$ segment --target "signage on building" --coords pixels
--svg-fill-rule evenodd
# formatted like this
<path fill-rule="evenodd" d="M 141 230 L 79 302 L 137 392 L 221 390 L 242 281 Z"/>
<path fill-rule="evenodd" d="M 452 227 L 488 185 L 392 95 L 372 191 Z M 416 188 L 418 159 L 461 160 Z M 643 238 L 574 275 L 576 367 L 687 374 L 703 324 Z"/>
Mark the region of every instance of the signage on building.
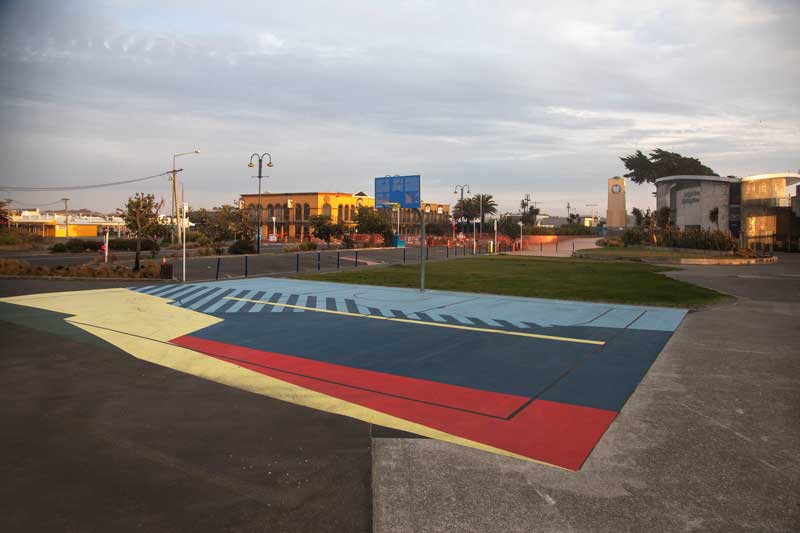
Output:
<path fill-rule="evenodd" d="M 684 206 L 700 202 L 701 194 L 699 189 L 689 189 L 681 192 L 681 197 L 680 202 L 682 206 Z"/>

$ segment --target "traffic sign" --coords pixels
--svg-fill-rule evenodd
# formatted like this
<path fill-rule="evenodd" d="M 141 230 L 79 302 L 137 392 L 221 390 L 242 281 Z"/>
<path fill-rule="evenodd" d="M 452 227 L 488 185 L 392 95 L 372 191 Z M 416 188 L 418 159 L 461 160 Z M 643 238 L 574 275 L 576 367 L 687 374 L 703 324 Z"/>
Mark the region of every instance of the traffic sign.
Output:
<path fill-rule="evenodd" d="M 402 208 L 420 208 L 421 204 L 420 183 L 420 175 L 410 175 L 408 176 L 388 176 L 375 178 L 375 205 L 396 203 Z"/>

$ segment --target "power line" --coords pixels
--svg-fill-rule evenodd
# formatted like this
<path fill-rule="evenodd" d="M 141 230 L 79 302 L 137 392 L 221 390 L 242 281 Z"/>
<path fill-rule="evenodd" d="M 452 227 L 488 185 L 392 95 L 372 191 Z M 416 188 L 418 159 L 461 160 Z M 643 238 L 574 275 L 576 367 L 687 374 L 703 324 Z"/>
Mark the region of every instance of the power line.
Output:
<path fill-rule="evenodd" d="M 156 178 L 170 175 L 174 172 L 179 172 L 184 169 L 178 169 L 169 171 L 154 175 L 137 178 L 90 185 L 73 186 L 65 187 L 32 187 L 10 186 L 0 185 L 0 190 L 6 191 L 29 192 L 60 191 L 85 190 L 108 187 L 138 182 Z"/>
<path fill-rule="evenodd" d="M 51 202 L 39 204 L 33 204 L 21 203 L 13 199 L 9 199 L 11 203 L 15 204 L 19 208 L 36 208 L 49 206 L 61 202 L 61 200 L 56 200 Z"/>

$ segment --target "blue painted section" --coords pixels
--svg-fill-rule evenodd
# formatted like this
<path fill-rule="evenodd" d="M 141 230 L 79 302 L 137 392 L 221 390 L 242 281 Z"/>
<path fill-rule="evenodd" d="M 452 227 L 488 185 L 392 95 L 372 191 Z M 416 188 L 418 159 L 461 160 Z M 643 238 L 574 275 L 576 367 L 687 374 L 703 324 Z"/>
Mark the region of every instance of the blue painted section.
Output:
<path fill-rule="evenodd" d="M 452 316 L 461 324 L 473 325 L 472 317 L 491 327 L 507 327 L 495 320 L 508 322 L 518 328 L 527 328 L 531 324 L 537 327 L 575 326 L 580 325 L 602 328 L 674 331 L 687 312 L 679 309 L 540 299 L 439 291 L 420 292 L 412 289 L 377 287 L 286 279 L 257 278 L 242 280 L 232 280 L 207 283 L 202 286 L 242 289 L 254 292 L 261 291 L 270 295 L 278 292 L 284 295 L 280 303 L 285 303 L 290 295 L 300 296 L 300 305 L 310 296 L 315 296 L 315 304 L 306 306 L 369 314 L 371 309 L 378 309 L 384 316 L 392 316 L 398 311 L 414 319 L 419 312 L 425 313 L 433 322 L 448 322 Z M 182 297 L 180 292 L 194 286 L 180 286 L 158 294 L 171 299 Z M 274 307 L 273 311 L 284 311 Z M 349 306 L 347 300 L 353 300 Z"/>
<path fill-rule="evenodd" d="M 301 315 L 283 313 L 267 316 L 241 313 L 228 317 L 224 321 L 192 334 L 196 337 L 337 364 L 486 390 L 532 397 L 542 392 L 570 368 L 595 351 L 598 346 L 573 344 L 483 333 L 316 313 Z"/>
<path fill-rule="evenodd" d="M 619 411 L 638 385 L 670 337 L 672 333 L 659 331 L 633 330 L 629 329 L 611 339 L 605 347 L 579 365 L 542 395 L 544 399 L 610 410 Z"/>

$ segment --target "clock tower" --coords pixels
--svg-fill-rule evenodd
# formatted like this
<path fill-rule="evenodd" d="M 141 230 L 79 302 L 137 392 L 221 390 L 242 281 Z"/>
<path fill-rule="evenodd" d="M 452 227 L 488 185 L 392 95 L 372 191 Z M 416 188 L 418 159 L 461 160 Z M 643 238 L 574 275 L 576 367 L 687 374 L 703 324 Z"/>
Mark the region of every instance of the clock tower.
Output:
<path fill-rule="evenodd" d="M 626 188 L 626 182 L 624 177 L 613 177 L 608 180 L 608 205 L 606 221 L 606 227 L 625 227 L 627 219 L 626 202 L 625 194 Z"/>

